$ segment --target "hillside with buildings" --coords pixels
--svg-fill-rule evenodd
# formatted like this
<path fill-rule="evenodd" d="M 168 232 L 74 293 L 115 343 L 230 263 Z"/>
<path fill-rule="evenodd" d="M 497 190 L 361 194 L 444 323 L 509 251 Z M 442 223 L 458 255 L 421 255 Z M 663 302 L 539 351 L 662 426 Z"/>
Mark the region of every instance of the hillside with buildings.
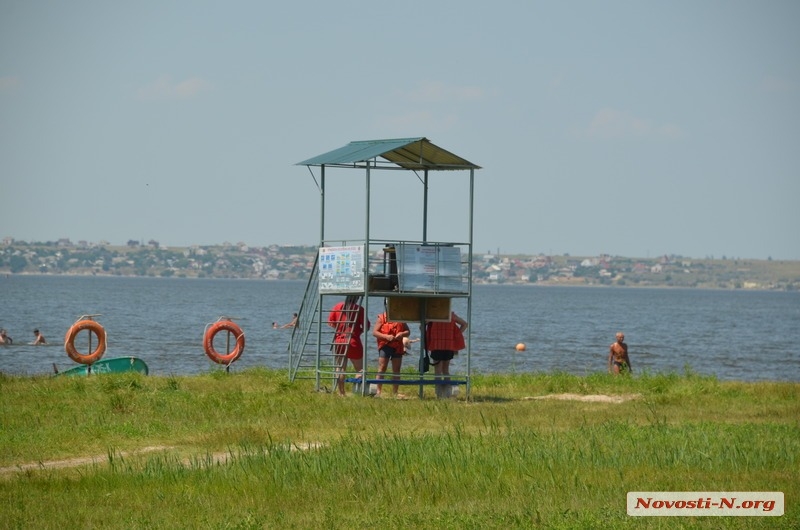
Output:
<path fill-rule="evenodd" d="M 165 248 L 152 240 L 146 243 L 132 240 L 123 246 L 115 246 L 103 241 L 96 243 L 81 241 L 74 243 L 67 239 L 50 242 L 25 242 L 6 237 L 0 245 L 0 274 L 96 275 L 198 278 L 239 278 L 273 280 L 306 280 L 313 269 L 317 246 L 282 246 L 252 247 L 242 243 L 224 243 L 220 245 Z M 509 255 L 488 253 L 475 255 L 473 262 L 473 279 L 476 284 L 518 284 L 592 286 L 628 286 L 733 289 L 800 290 L 800 261 L 785 261 L 720 258 L 695 259 L 678 256 L 661 256 L 654 258 L 635 258 L 605 255 L 590 257 L 531 255 Z"/>

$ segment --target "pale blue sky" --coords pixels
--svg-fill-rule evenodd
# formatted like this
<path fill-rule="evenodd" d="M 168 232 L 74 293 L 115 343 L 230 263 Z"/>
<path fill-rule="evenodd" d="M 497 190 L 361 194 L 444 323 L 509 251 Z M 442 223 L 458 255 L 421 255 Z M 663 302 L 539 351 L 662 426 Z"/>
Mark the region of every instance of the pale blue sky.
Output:
<path fill-rule="evenodd" d="M 123 244 L 130 239 L 158 240 L 164 246 L 232 242 L 316 245 L 319 237 L 319 197 L 309 171 L 296 163 L 356 140 L 421 136 L 483 167 L 476 174 L 475 251 L 588 255 L 722 257 L 800 259 L 800 1 L 609 1 L 605 2 L 453 1 L 370 2 L 28 1 L 3 1 L 0 9 L 0 235 L 34 242 L 62 238 Z M 401 237 L 419 239 L 419 182 L 391 172 L 374 191 L 390 198 L 378 207 L 395 222 L 416 232 Z M 465 227 L 465 214 L 435 207 L 430 225 Z M 438 194 L 453 192 L 461 205 L 466 175 L 442 178 Z M 361 210 L 332 192 L 343 213 L 355 209 L 355 226 L 363 226 Z M 431 239 L 464 239 L 446 229 L 431 228 Z M 359 173 L 346 192 L 363 197 L 363 175 Z"/>

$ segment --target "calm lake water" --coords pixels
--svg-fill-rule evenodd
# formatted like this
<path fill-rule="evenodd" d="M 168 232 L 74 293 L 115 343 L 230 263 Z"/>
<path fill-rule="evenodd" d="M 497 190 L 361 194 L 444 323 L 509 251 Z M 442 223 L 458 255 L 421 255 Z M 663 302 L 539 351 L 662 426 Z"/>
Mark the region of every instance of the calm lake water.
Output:
<path fill-rule="evenodd" d="M 608 347 L 618 329 L 625 332 L 635 373 L 682 373 L 687 365 L 697 373 L 714 375 L 721 380 L 762 381 L 800 381 L 800 293 L 624 288 L 500 286 L 479 285 L 474 287 L 471 328 L 472 373 L 548 372 L 561 371 L 580 375 L 606 371 Z M 11 276 L 0 278 L 0 324 L 14 339 L 14 345 L 0 350 L 2 372 L 15 375 L 52 373 L 54 363 L 62 370 L 75 365 L 63 349 L 65 331 L 83 314 L 97 314 L 108 335 L 108 348 L 104 357 L 135 356 L 145 360 L 152 375 L 188 375 L 223 369 L 209 360 L 203 352 L 202 339 L 205 327 L 222 315 L 232 316 L 245 332 L 247 343 L 242 357 L 230 369 L 234 371 L 249 367 L 289 368 L 287 346 L 291 330 L 272 330 L 271 322 L 287 323 L 300 306 L 306 282 L 286 281 L 43 276 Z M 30 347 L 34 328 L 40 328 L 50 345 Z M 381 303 L 377 298 L 370 303 L 370 319 L 375 322 Z M 372 337 L 364 337 L 371 361 L 377 356 Z M 454 361 L 454 368 L 463 370 L 466 360 L 464 354 Z M 466 317 L 464 306 L 454 302 L 454 310 Z M 514 350 L 518 342 L 526 343 L 527 350 L 519 353 Z"/>

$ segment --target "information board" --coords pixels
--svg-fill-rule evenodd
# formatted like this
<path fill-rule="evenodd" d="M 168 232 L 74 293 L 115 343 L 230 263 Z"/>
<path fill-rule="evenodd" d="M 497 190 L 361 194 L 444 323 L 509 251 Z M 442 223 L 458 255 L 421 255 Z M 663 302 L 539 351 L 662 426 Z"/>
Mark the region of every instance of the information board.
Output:
<path fill-rule="evenodd" d="M 405 292 L 456 293 L 467 293 L 462 274 L 461 248 L 447 245 L 400 245 L 397 257 L 399 276 L 399 290 Z"/>
<path fill-rule="evenodd" d="M 323 247 L 319 248 L 319 290 L 321 294 L 332 294 L 354 292 L 362 292 L 364 288 L 364 245 L 359 246 Z"/>

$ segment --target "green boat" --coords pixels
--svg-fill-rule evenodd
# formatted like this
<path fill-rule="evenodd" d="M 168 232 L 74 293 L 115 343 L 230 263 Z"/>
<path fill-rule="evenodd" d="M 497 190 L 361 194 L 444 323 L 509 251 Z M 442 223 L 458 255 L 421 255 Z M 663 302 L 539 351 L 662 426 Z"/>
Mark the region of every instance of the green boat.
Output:
<path fill-rule="evenodd" d="M 132 357 L 121 357 L 117 358 L 103 359 L 97 361 L 91 365 L 80 365 L 58 373 L 55 375 L 83 376 L 94 374 L 137 372 L 146 375 L 150 372 L 147 365 L 142 359 Z"/>

